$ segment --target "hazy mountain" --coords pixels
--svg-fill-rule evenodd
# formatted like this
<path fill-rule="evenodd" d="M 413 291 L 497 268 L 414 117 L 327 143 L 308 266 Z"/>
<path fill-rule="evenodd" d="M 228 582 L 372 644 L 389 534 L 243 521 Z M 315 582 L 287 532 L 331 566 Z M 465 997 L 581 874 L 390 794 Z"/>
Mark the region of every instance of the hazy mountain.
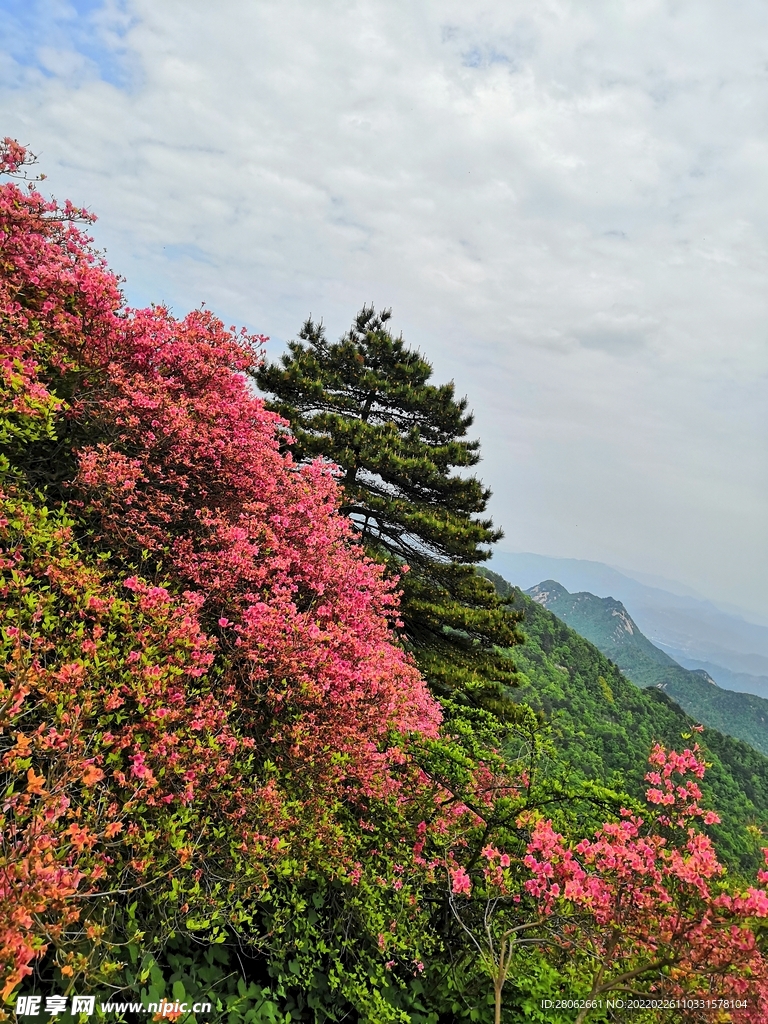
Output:
<path fill-rule="evenodd" d="M 646 636 L 674 659 L 693 668 L 703 667 L 721 687 L 768 694 L 763 688 L 768 678 L 768 628 L 705 600 L 683 585 L 638 573 L 633 575 L 602 563 L 576 559 L 555 558 L 528 553 L 496 552 L 489 565 L 492 569 L 525 591 L 543 579 L 556 579 L 570 592 L 587 592 L 603 597 L 611 597 L 631 608 L 634 620 Z"/>
<path fill-rule="evenodd" d="M 728 689 L 753 694 L 768 699 L 768 676 L 756 675 L 743 672 L 734 672 L 714 663 L 690 658 L 683 652 L 679 652 L 671 648 L 667 648 L 666 652 L 685 668 L 695 670 L 703 670 L 713 677 L 719 685 Z"/>
<path fill-rule="evenodd" d="M 622 603 L 612 598 L 603 598 L 584 592 L 572 594 L 559 583 L 549 580 L 526 590 L 532 599 L 552 612 L 611 659 L 631 681 L 642 687 L 658 687 L 669 695 L 690 715 L 706 725 L 743 740 L 764 753 L 768 753 L 768 701 L 750 693 L 739 693 L 721 688 L 705 670 L 689 670 L 680 665 L 645 636 Z"/>

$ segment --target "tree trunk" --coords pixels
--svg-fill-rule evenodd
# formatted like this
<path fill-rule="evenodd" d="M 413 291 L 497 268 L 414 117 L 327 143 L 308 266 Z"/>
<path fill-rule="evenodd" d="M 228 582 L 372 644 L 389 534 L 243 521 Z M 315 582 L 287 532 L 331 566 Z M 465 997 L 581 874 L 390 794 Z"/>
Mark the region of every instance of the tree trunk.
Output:
<path fill-rule="evenodd" d="M 502 993 L 503 985 L 503 980 L 499 978 L 494 983 L 495 1009 L 494 1020 L 494 1024 L 501 1024 Z"/>

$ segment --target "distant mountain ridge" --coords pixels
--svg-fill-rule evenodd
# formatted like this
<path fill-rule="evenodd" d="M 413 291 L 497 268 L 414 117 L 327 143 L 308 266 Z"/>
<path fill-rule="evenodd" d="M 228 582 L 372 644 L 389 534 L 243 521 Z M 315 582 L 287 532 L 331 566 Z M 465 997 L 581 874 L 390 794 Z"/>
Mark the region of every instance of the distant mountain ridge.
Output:
<path fill-rule="evenodd" d="M 705 669 L 685 669 L 645 636 L 622 602 L 611 598 L 601 598 L 587 592 L 571 593 L 557 581 L 549 580 L 527 589 L 526 593 L 537 603 L 545 607 L 611 659 L 631 681 L 642 687 L 655 687 L 663 690 L 690 715 L 704 724 L 721 732 L 741 739 L 763 753 L 768 754 L 768 700 L 749 693 L 741 693 L 721 688 Z"/>
<path fill-rule="evenodd" d="M 723 687 L 768 697 L 768 627 L 718 607 L 711 602 L 702 599 L 684 586 L 640 573 L 633 574 L 599 562 L 568 558 L 558 558 L 530 553 L 495 552 L 488 567 L 525 590 L 545 579 L 557 580 L 572 593 L 588 592 L 601 597 L 613 597 L 631 609 L 633 619 L 651 642 L 680 664 L 690 669 L 703 668 Z"/>
<path fill-rule="evenodd" d="M 735 672 L 713 663 L 689 657 L 683 652 L 678 652 L 670 648 L 666 652 L 685 668 L 693 670 L 703 670 L 713 677 L 719 685 L 727 689 L 754 694 L 768 700 L 768 677 L 758 676 L 743 672 Z"/>

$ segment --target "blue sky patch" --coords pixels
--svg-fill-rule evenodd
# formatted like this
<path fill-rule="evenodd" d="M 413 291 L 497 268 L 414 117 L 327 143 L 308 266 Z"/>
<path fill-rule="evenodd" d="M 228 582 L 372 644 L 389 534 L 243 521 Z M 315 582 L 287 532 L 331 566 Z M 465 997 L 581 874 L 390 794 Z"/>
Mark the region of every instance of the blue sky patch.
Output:
<path fill-rule="evenodd" d="M 462 62 L 464 66 L 475 68 L 487 66 L 498 63 L 510 64 L 511 61 L 509 56 L 491 47 L 481 48 L 476 46 L 462 53 Z"/>
<path fill-rule="evenodd" d="M 217 264 L 210 254 L 194 244 L 183 244 L 168 244 L 162 246 L 162 252 L 164 257 L 172 261 L 177 261 L 185 259 L 189 259 L 199 263 L 207 264 L 213 266 Z"/>
<path fill-rule="evenodd" d="M 130 22 L 123 3 L 107 8 L 103 0 L 0 0 L 0 17 L 3 23 L 3 51 L 17 67 L 33 69 L 49 77 L 73 74 L 77 77 L 97 77 L 119 88 L 129 88 L 131 76 L 122 42 Z"/>

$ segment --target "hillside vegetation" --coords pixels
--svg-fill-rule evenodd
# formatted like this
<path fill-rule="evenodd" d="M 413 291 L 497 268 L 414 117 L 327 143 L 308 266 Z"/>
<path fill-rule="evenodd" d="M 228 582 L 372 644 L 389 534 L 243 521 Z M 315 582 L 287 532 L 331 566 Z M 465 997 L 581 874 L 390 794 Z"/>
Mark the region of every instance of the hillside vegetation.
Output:
<path fill-rule="evenodd" d="M 520 685 L 515 697 L 544 712 L 551 727 L 558 760 L 576 777 L 591 779 L 639 798 L 645 786 L 642 753 L 658 742 L 673 746 L 690 735 L 697 722 L 661 690 L 639 688 L 593 644 L 542 605 L 492 572 L 484 571 L 502 595 L 512 597 L 515 609 L 523 613 L 522 627 L 526 640 L 511 653 L 519 672 Z M 721 850 L 734 867 L 749 868 L 759 853 L 759 831 L 768 830 L 768 758 L 736 739 L 707 728 L 701 737 L 712 765 L 704 782 L 709 802 L 721 809 L 722 824 L 713 830 Z"/>
<path fill-rule="evenodd" d="M 128 308 L 117 279 L 83 230 L 92 215 L 45 197 L 25 176 L 30 154 L 10 138 L 0 144 L 0 170 L 16 178 L 0 187 L 0 1017 L 55 1017 L 63 1001 L 80 1020 L 170 1019 L 188 1024 L 462 1024 L 580 1024 L 617 1019 L 605 1000 L 630 990 L 670 1002 L 643 1010 L 638 1021 L 698 1020 L 696 1000 L 715 992 L 728 1000 L 727 1019 L 758 1024 L 768 1018 L 768 966 L 764 954 L 768 875 L 744 822 L 763 822 L 766 760 L 712 732 L 706 750 L 675 705 L 634 688 L 593 647 L 517 591 L 507 600 L 475 571 L 498 532 L 484 515 L 489 491 L 460 470 L 477 462 L 478 442 L 461 440 L 470 420 L 452 386 L 429 385 L 432 368 L 366 309 L 337 348 L 314 332 L 312 355 L 296 379 L 317 398 L 341 405 L 304 424 L 312 452 L 254 392 L 249 376 L 261 373 L 263 338 L 230 328 L 204 308 L 179 319 L 164 307 Z M 346 489 L 325 442 L 359 462 Z M 94 1014 L 79 1013 L 74 997 L 93 996 Z M 146 1009 L 113 1009 L 123 999 Z M 517 627 L 527 614 L 528 645 Z"/>
<path fill-rule="evenodd" d="M 644 636 L 622 603 L 611 598 L 600 598 L 588 593 L 572 594 L 555 581 L 546 581 L 526 591 L 533 599 L 551 611 L 615 662 L 626 676 L 640 687 L 657 687 L 665 692 L 696 720 L 719 731 L 741 739 L 763 753 L 768 754 L 768 701 L 753 694 L 721 689 L 705 671 L 685 669 Z"/>

